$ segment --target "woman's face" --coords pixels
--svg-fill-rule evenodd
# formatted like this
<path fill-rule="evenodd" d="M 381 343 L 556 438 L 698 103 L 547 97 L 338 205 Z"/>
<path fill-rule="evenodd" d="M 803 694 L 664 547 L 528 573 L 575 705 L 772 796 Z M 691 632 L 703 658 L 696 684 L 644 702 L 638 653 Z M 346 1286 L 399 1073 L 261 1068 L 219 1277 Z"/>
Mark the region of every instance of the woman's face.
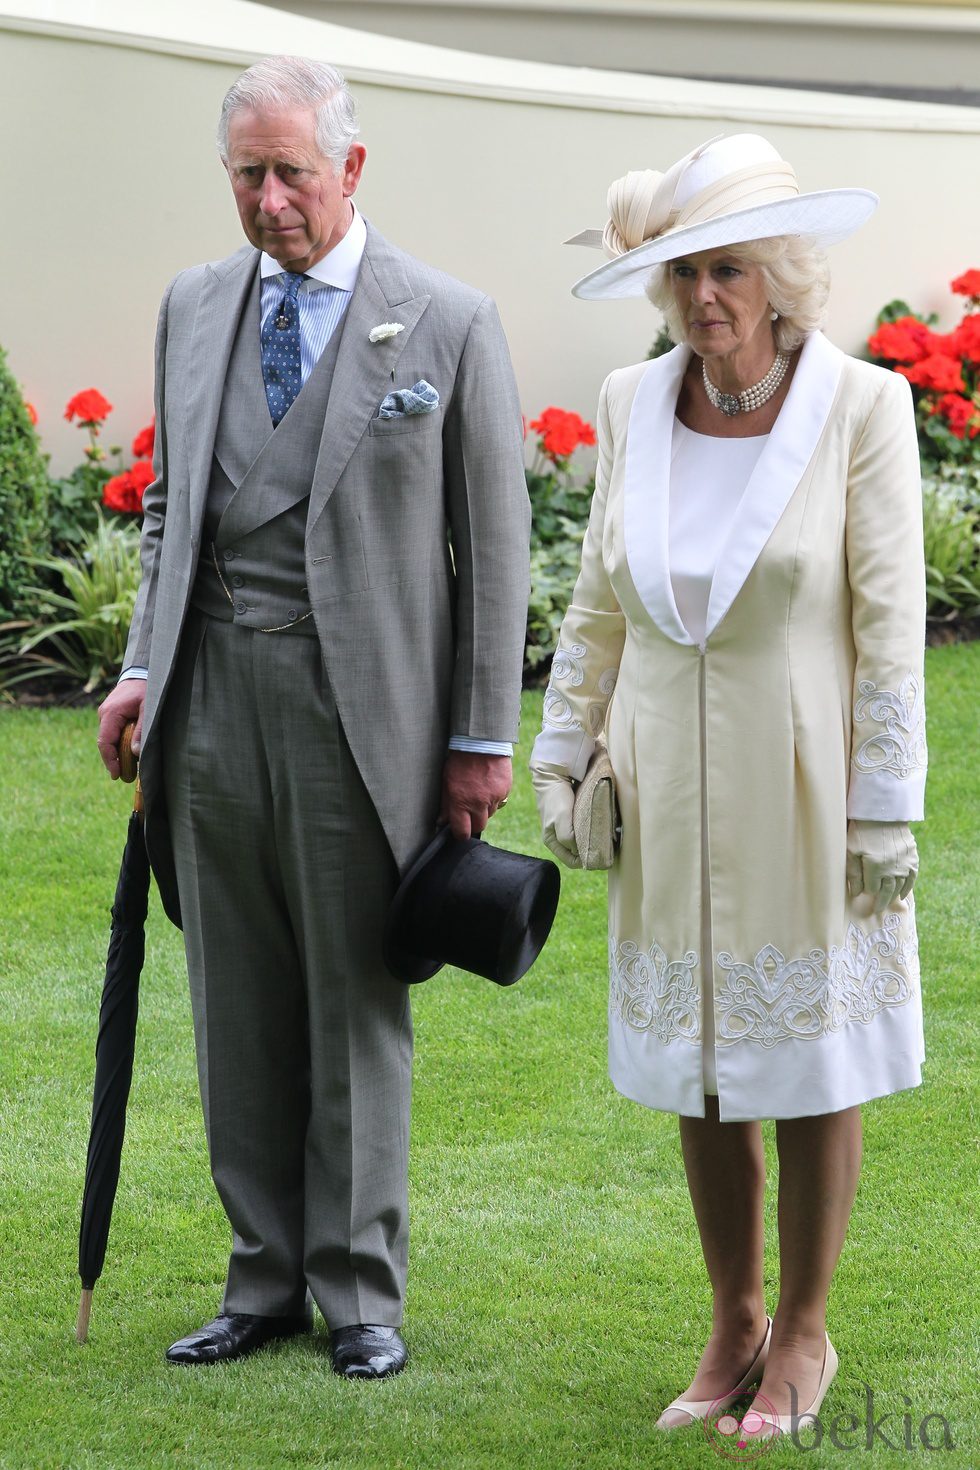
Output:
<path fill-rule="evenodd" d="M 764 348 L 768 352 L 772 346 L 771 311 L 761 269 L 758 265 L 736 259 L 723 247 L 678 258 L 667 265 L 674 300 L 689 341 L 695 352 L 706 358 L 720 358 L 743 350 Z"/>

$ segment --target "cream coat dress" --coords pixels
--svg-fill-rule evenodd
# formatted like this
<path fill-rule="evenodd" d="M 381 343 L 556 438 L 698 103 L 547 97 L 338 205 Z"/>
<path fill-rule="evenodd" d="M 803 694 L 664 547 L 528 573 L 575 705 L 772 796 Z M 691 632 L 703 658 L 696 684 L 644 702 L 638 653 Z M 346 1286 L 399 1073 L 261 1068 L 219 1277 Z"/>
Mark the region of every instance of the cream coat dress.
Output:
<path fill-rule="evenodd" d="M 924 592 L 919 464 L 910 390 L 902 377 L 847 357 L 817 332 L 806 340 L 788 394 L 746 488 L 713 574 L 704 641 L 695 643 L 679 617 L 671 585 L 667 537 L 672 426 L 689 347 L 610 375 L 599 404 L 596 488 L 578 581 L 563 624 L 533 758 L 580 778 L 604 727 L 617 784 L 624 832 L 609 884 L 609 1063 L 612 1082 L 625 1095 L 653 1108 L 704 1117 L 704 1044 L 712 1045 L 720 1118 L 734 1120 L 825 1114 L 920 1083 L 924 1041 L 912 897 L 875 916 L 869 896 L 849 898 L 845 878 L 846 819 L 913 821 L 922 818 L 926 762 L 923 696 Z"/>

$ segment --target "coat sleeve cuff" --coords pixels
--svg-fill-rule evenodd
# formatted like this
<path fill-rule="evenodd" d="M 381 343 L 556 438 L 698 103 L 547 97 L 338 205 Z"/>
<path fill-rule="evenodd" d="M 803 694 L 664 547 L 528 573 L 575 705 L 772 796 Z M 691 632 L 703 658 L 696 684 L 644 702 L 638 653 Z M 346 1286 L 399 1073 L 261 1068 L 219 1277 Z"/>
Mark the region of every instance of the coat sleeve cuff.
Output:
<path fill-rule="evenodd" d="M 926 775 L 925 770 L 914 772 L 902 780 L 886 772 L 865 772 L 852 769 L 847 802 L 847 818 L 857 820 L 904 822 L 921 821 L 924 817 L 924 799 Z"/>
<path fill-rule="evenodd" d="M 559 730 L 546 728 L 538 734 L 533 745 L 530 763 L 532 767 L 542 763 L 559 767 L 567 772 L 570 779 L 577 781 L 583 779 L 596 744 L 595 740 L 581 730 Z"/>

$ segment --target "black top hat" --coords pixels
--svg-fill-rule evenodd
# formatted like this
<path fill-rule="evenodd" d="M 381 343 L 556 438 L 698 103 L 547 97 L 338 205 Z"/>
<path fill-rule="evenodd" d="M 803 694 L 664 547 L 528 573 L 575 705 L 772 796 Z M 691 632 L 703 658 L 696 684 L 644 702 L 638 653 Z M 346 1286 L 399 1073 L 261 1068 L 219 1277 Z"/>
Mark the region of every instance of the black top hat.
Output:
<path fill-rule="evenodd" d="M 493 847 L 477 838 L 455 839 L 446 825 L 425 848 L 399 884 L 385 927 L 383 959 L 392 975 L 407 983 L 423 982 L 448 963 L 504 985 L 513 984 L 530 968 L 548 937 L 558 905 L 560 883 L 558 867 L 553 862 Z"/>

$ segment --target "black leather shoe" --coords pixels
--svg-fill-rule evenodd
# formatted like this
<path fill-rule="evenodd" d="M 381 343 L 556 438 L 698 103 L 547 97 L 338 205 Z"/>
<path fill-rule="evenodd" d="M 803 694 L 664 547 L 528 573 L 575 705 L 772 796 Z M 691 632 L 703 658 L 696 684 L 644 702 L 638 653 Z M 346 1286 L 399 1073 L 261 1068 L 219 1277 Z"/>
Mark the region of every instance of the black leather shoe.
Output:
<path fill-rule="evenodd" d="M 167 1360 L 181 1364 L 198 1365 L 241 1358 L 259 1349 L 269 1342 L 309 1331 L 312 1324 L 308 1317 L 273 1317 L 242 1313 L 228 1315 L 222 1314 L 196 1332 L 175 1342 L 166 1352 Z"/>
<path fill-rule="evenodd" d="M 331 1352 L 334 1371 L 344 1377 L 362 1379 L 381 1379 L 400 1373 L 407 1363 L 407 1348 L 396 1328 L 367 1324 L 356 1324 L 332 1331 L 330 1335 Z"/>

